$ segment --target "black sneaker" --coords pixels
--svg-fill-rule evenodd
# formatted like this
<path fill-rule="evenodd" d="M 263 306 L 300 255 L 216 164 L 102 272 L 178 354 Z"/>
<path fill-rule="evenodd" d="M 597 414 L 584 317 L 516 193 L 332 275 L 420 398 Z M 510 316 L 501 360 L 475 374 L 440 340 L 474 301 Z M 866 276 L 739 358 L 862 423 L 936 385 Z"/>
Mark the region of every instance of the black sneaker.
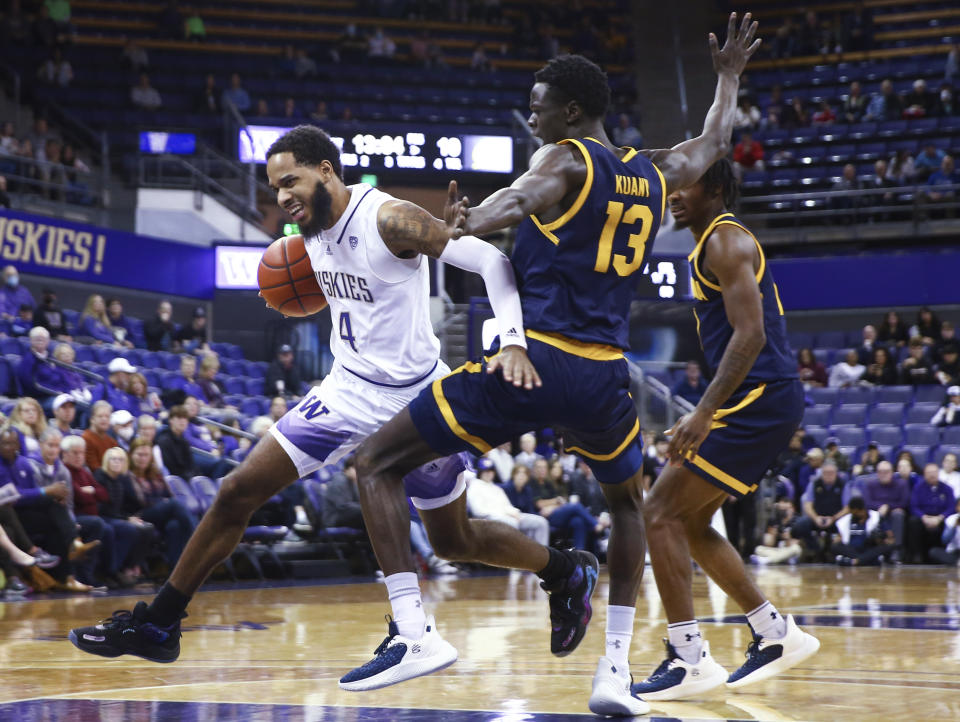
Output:
<path fill-rule="evenodd" d="M 551 636 L 551 652 L 556 656 L 566 656 L 575 650 L 584 636 L 592 616 L 591 597 L 596 587 L 599 568 L 598 560 L 593 554 L 580 550 L 568 550 L 564 553 L 571 555 L 576 566 L 571 575 L 550 585 L 541 581 L 541 587 L 549 593 L 550 600 Z"/>
<path fill-rule="evenodd" d="M 111 617 L 94 626 L 74 629 L 69 633 L 69 639 L 77 648 L 89 653 L 110 658 L 128 654 L 154 662 L 165 663 L 173 662 L 178 658 L 180 651 L 180 620 L 168 627 L 158 626 L 146 620 L 147 603 L 141 601 L 136 604 L 133 611 L 122 610 L 114 612 Z"/>

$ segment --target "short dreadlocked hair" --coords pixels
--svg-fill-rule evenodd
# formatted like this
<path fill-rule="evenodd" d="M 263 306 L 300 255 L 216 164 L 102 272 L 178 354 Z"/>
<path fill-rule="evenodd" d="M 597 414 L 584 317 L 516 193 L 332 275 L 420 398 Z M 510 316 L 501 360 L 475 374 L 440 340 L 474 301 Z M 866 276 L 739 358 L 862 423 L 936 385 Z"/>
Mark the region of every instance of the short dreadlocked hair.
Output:
<path fill-rule="evenodd" d="M 340 150 L 327 134 L 321 129 L 311 125 L 298 125 L 278 138 L 268 149 L 266 155 L 267 159 L 276 154 L 287 152 L 292 154 L 297 165 L 306 166 L 318 166 L 325 160 L 330 162 L 337 176 L 342 178 L 342 167 L 340 159 Z"/>
<path fill-rule="evenodd" d="M 739 185 L 733 171 L 733 166 L 728 158 L 722 158 L 714 163 L 704 174 L 700 180 L 704 184 L 704 189 L 708 194 L 719 189 L 723 200 L 724 206 L 727 210 L 734 210 L 739 200 Z"/>
<path fill-rule="evenodd" d="M 562 55 L 552 59 L 534 75 L 536 82 L 548 84 L 552 92 L 557 94 L 564 102 L 574 101 L 580 105 L 585 115 L 591 118 L 601 118 L 605 116 L 610 102 L 610 91 L 606 73 L 597 65 L 581 55 Z"/>

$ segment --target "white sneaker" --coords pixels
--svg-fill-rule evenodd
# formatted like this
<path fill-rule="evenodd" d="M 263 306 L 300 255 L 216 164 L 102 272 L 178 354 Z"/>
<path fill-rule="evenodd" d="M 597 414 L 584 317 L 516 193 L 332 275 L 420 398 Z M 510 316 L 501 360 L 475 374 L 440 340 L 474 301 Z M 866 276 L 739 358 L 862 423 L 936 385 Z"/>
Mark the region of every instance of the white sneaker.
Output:
<path fill-rule="evenodd" d="M 435 574 L 444 575 L 455 575 L 459 574 L 459 569 L 447 561 L 434 555 L 430 557 L 427 563 L 430 572 Z"/>
<path fill-rule="evenodd" d="M 396 623 L 388 617 L 388 636 L 375 651 L 373 659 L 360 667 L 356 668 L 340 679 L 339 688 L 349 691 L 365 691 L 388 686 L 437 671 L 453 664 L 457 658 L 457 650 L 440 636 L 436 629 L 435 619 L 432 615 L 427 617 L 423 634 L 418 640 L 400 636 Z"/>
<path fill-rule="evenodd" d="M 674 648 L 668 641 L 664 640 L 667 651 L 667 657 L 652 675 L 642 682 L 632 685 L 631 692 L 648 700 L 664 701 L 686 699 L 701 695 L 723 684 L 728 679 L 728 672 L 711 657 L 708 641 L 703 641 L 698 664 L 689 664 L 678 656 Z"/>
<path fill-rule="evenodd" d="M 631 693 L 631 677 L 628 666 L 617 666 L 608 657 L 604 656 L 599 659 L 593 682 L 592 693 L 588 704 L 590 711 L 597 715 L 616 716 L 644 715 L 650 711 L 651 706 Z"/>
<path fill-rule="evenodd" d="M 746 654 L 748 659 L 741 667 L 731 674 L 726 683 L 727 688 L 736 689 L 767 679 L 802 662 L 817 652 L 820 647 L 820 641 L 797 626 L 792 615 L 787 615 L 785 619 L 787 626 L 787 633 L 783 638 L 777 639 L 764 638 L 754 633 L 754 639 L 748 647 Z"/>

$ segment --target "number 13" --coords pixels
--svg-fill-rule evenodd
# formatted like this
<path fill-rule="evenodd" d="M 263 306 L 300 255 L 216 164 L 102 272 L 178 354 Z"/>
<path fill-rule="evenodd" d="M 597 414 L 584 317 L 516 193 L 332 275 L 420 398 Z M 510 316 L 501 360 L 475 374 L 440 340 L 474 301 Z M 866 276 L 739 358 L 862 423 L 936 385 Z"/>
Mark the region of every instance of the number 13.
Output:
<path fill-rule="evenodd" d="M 645 246 L 653 224 L 653 214 L 649 207 L 639 204 L 634 204 L 624 214 L 624 203 L 610 200 L 607 207 L 607 219 L 600 238 L 596 262 L 594 270 L 601 273 L 608 273 L 612 257 L 613 267 L 619 276 L 626 277 L 638 270 L 642 264 Z M 628 239 L 628 245 L 634 252 L 629 261 L 625 255 L 612 253 L 614 236 L 618 226 L 622 223 L 631 225 L 640 221 L 641 229 L 639 233 L 631 234 Z"/>

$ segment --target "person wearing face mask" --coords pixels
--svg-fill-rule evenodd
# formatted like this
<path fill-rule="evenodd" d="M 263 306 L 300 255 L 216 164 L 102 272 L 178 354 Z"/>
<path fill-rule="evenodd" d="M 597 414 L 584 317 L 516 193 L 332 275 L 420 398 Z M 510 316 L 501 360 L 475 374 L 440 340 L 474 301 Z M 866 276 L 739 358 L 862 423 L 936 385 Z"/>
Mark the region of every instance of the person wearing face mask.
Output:
<path fill-rule="evenodd" d="M 36 306 L 35 300 L 28 289 L 20 285 L 20 279 L 16 267 L 9 265 L 3 269 L 3 286 L 0 290 L 0 315 L 7 320 L 11 320 L 17 316 L 22 305 L 27 305 L 34 309 Z"/>
<path fill-rule="evenodd" d="M 957 105 L 952 87 L 949 83 L 945 82 L 940 85 L 939 96 L 940 115 L 945 116 L 957 115 L 960 110 Z"/>
<path fill-rule="evenodd" d="M 147 349 L 153 351 L 172 350 L 176 329 L 172 321 L 172 307 L 169 301 L 163 300 L 158 306 L 156 316 L 144 323 L 144 333 Z"/>
<path fill-rule="evenodd" d="M 116 445 L 125 451 L 129 451 L 131 442 L 135 435 L 135 427 L 134 418 L 129 411 L 121 409 L 113 412 L 110 416 L 110 429 L 107 434 L 116 440 Z"/>

